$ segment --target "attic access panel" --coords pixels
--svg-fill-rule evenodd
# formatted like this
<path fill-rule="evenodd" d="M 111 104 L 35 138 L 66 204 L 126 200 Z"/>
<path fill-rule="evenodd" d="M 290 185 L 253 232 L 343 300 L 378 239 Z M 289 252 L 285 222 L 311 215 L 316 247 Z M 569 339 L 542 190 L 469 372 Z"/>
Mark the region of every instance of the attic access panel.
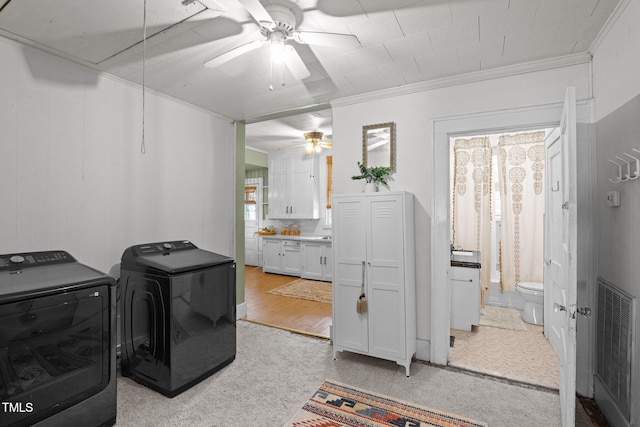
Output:
<path fill-rule="evenodd" d="M 134 2 L 130 0 L 115 0 L 91 2 L 84 0 L 57 0 L 53 1 L 31 0 L 11 0 L 0 10 L 0 34 L 31 44 L 40 45 L 54 52 L 59 52 L 81 60 L 96 64 L 142 41 L 143 35 L 144 1 Z M 147 0 L 147 38 L 172 26 L 206 9 L 198 2 L 187 8 L 178 1 Z"/>

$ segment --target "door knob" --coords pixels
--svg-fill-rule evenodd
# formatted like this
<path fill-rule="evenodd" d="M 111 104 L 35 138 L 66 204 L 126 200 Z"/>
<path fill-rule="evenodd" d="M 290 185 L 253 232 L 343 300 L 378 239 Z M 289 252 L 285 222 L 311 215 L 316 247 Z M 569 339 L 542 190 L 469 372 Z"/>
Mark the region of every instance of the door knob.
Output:
<path fill-rule="evenodd" d="M 559 303 L 554 303 L 554 311 L 557 312 L 562 311 L 566 311 L 566 307 L 563 305 L 557 304 Z"/>

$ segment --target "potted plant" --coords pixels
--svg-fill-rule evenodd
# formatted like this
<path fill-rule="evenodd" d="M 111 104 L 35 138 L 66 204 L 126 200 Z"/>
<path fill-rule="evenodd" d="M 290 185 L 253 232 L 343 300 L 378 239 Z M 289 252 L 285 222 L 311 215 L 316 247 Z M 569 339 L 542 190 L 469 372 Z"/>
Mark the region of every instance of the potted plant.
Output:
<path fill-rule="evenodd" d="M 388 186 L 387 180 L 390 176 L 392 170 L 388 167 L 380 166 L 375 166 L 367 167 L 359 161 L 357 163 L 361 174 L 352 176 L 353 180 L 365 179 L 366 183 L 364 191 L 367 192 L 373 192 L 378 191 L 379 184 L 386 186 Z"/>

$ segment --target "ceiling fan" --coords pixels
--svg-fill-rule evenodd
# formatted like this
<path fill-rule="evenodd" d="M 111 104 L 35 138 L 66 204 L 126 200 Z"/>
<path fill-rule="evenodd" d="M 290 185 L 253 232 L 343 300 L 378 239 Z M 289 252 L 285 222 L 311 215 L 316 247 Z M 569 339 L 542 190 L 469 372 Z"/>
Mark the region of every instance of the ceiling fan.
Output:
<path fill-rule="evenodd" d="M 306 141 L 305 146 L 306 150 L 305 152 L 307 155 L 321 152 L 323 148 L 328 149 L 332 149 L 332 141 L 322 140 L 323 136 L 323 132 L 316 131 L 304 133 L 304 137 Z"/>
<path fill-rule="evenodd" d="M 310 72 L 293 46 L 287 42 L 291 40 L 300 44 L 319 45 L 346 48 L 358 48 L 361 44 L 355 35 L 347 34 L 300 31 L 296 31 L 296 18 L 294 12 L 286 6 L 278 5 L 263 6 L 258 0 L 237 0 L 248 12 L 259 26 L 261 38 L 235 47 L 230 50 L 219 55 L 204 63 L 205 67 L 212 68 L 217 67 L 233 59 L 258 48 L 265 44 L 269 44 L 271 55 L 271 72 L 273 77 L 274 67 L 280 67 L 284 71 L 280 64 L 285 64 L 295 79 L 300 80 L 310 77 Z M 281 84 L 284 85 L 284 77 Z"/>

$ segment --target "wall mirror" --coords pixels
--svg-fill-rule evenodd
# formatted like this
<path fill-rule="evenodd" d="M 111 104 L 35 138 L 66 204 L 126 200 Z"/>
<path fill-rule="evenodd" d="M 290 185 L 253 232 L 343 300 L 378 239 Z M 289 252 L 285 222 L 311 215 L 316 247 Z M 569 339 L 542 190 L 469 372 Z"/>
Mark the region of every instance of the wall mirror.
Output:
<path fill-rule="evenodd" d="M 362 150 L 363 150 L 363 163 L 365 167 L 376 166 L 382 166 L 389 167 L 392 173 L 396 172 L 396 163 L 395 159 L 396 145 L 396 127 L 393 121 L 388 123 L 383 123 L 363 126 L 362 130 L 363 142 Z"/>

